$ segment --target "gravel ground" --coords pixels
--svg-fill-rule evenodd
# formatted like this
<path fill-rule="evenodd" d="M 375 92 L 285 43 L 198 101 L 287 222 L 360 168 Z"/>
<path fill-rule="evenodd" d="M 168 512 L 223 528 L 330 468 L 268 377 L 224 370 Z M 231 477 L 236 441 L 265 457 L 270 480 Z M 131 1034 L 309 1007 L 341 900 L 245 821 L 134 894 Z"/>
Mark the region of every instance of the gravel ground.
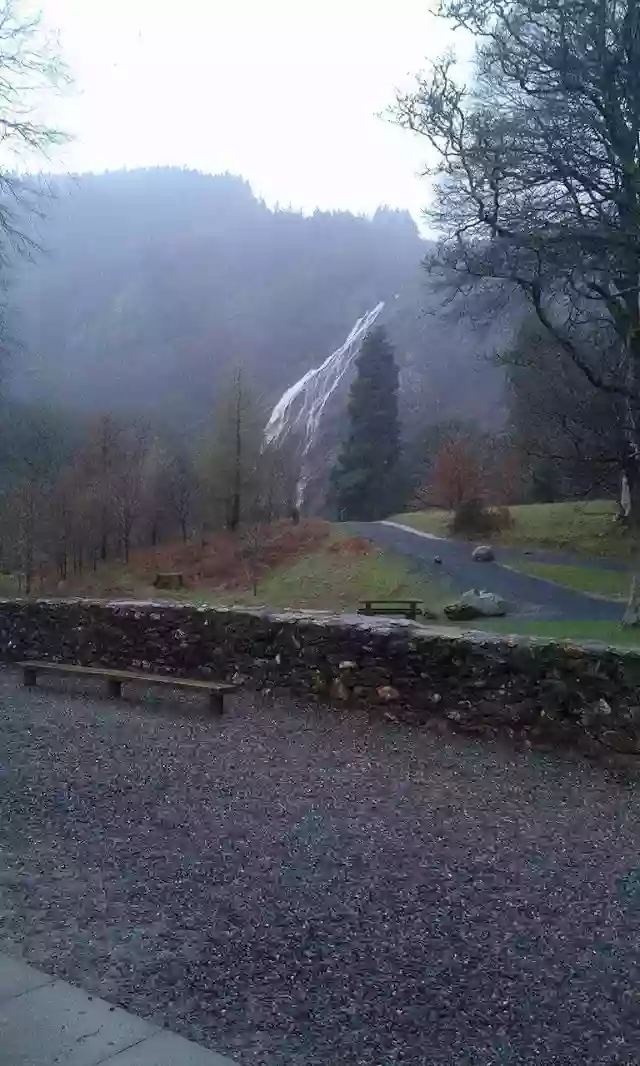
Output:
<path fill-rule="evenodd" d="M 223 723 L 210 721 L 194 699 L 140 694 L 139 702 L 108 702 L 68 681 L 26 692 L 9 672 L 0 672 L 0 918 L 1 948 L 234 1057 L 244 1066 L 388 1066 L 392 1064 L 640 1064 L 640 911 L 639 806 L 637 789 L 584 762 L 504 750 L 291 701 L 234 700 Z"/>

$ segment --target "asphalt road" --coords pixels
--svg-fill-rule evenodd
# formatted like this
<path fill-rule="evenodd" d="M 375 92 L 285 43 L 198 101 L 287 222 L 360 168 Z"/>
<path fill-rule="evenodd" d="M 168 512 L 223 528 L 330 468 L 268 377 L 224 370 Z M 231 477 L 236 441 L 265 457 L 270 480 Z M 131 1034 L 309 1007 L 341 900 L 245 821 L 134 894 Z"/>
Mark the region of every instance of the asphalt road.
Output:
<path fill-rule="evenodd" d="M 416 571 L 429 579 L 446 582 L 454 595 L 477 587 L 499 595 L 511 605 L 510 616 L 549 619 L 619 621 L 623 610 L 621 603 L 598 598 L 558 586 L 551 582 L 536 578 L 508 567 L 520 559 L 531 561 L 532 556 L 505 549 L 496 549 L 496 561 L 492 563 L 475 563 L 472 558 L 473 544 L 435 537 L 427 537 L 391 524 L 378 522 L 353 524 L 354 529 L 384 548 L 388 548 L 409 558 Z M 439 565 L 434 563 L 434 556 L 439 556 L 443 562 Z M 555 557 L 546 555 L 548 561 L 553 562 Z"/>
<path fill-rule="evenodd" d="M 433 732 L 420 732 L 352 711 L 240 697 L 222 722 L 211 720 L 194 698 L 148 695 L 136 703 L 102 701 L 86 682 L 57 681 L 30 693 L 10 674 L 0 671 L 0 948 L 234 1058 L 243 1066 L 629 1066 L 640 1062 L 640 859 L 639 792 L 584 762 L 502 750 Z"/>

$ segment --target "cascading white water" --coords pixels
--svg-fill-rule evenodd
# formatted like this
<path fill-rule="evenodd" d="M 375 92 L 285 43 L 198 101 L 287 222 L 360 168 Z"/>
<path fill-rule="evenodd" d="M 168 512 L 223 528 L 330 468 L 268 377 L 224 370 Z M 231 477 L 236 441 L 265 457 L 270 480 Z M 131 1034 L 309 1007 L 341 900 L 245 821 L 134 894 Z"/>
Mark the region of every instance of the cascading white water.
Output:
<path fill-rule="evenodd" d="M 301 473 L 297 488 L 298 506 L 302 503 L 306 486 L 309 479 L 308 458 L 317 436 L 321 418 L 329 400 L 341 383 L 359 352 L 363 340 L 384 308 L 384 302 L 380 302 L 357 321 L 342 346 L 335 350 L 320 366 L 310 370 L 284 393 L 273 409 L 264 432 L 265 446 L 277 444 L 293 433 L 299 434 L 301 445 Z"/>

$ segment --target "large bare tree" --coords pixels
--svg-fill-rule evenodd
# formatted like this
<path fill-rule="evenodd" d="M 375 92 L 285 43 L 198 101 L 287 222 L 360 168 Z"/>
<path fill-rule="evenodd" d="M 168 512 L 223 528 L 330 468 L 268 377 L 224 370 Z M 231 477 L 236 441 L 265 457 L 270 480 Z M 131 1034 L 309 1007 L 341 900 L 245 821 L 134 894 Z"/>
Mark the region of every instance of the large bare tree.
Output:
<path fill-rule="evenodd" d="M 413 91 L 398 97 L 394 116 L 401 125 L 427 137 L 434 152 L 437 192 L 430 219 L 441 236 L 428 268 L 461 291 L 494 286 L 524 294 L 544 327 L 594 388 L 621 398 L 626 449 L 622 465 L 630 495 L 630 518 L 637 535 L 640 524 L 640 1 L 624 0 L 441 0 L 439 13 L 476 37 L 477 45 L 474 76 L 468 88 L 457 79 L 454 58 L 446 55 L 418 80 Z M 632 595 L 626 621 L 640 622 L 640 612 Z"/>
<path fill-rule="evenodd" d="M 28 252 L 36 245 L 24 226 L 26 214 L 39 210 L 38 198 L 42 185 L 24 172 L 28 167 L 48 154 L 52 147 L 65 141 L 65 134 L 48 121 L 47 110 L 51 95 L 69 81 L 67 69 L 60 55 L 56 36 L 46 28 L 41 15 L 29 13 L 27 5 L 18 0 L 0 0 L 0 263 L 5 263 L 15 251 Z"/>
<path fill-rule="evenodd" d="M 507 401 L 513 441 L 526 458 L 529 474 L 529 486 L 541 501 L 571 497 L 578 499 L 602 493 L 609 497 L 619 489 L 620 470 L 625 464 L 628 448 L 624 427 L 624 403 L 620 396 L 593 388 L 572 361 L 534 317 L 529 315 L 518 330 L 510 346 L 500 353 L 499 360 L 506 374 Z M 607 366 L 607 374 L 613 378 L 615 368 Z"/>

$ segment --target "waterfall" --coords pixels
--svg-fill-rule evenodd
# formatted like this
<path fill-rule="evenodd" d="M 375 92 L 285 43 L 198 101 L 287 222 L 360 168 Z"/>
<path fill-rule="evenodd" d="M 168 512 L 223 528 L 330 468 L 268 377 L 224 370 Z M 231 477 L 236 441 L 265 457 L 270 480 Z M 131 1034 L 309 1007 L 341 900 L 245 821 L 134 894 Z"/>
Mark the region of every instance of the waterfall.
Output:
<path fill-rule="evenodd" d="M 302 503 L 309 478 L 309 456 L 317 437 L 320 423 L 327 403 L 340 385 L 359 352 L 363 340 L 384 308 L 384 302 L 380 302 L 357 321 L 343 344 L 337 349 L 319 366 L 308 371 L 294 384 L 286 390 L 272 411 L 264 433 L 265 446 L 279 443 L 292 433 L 299 434 L 301 443 L 301 472 L 297 490 L 298 506 Z"/>

